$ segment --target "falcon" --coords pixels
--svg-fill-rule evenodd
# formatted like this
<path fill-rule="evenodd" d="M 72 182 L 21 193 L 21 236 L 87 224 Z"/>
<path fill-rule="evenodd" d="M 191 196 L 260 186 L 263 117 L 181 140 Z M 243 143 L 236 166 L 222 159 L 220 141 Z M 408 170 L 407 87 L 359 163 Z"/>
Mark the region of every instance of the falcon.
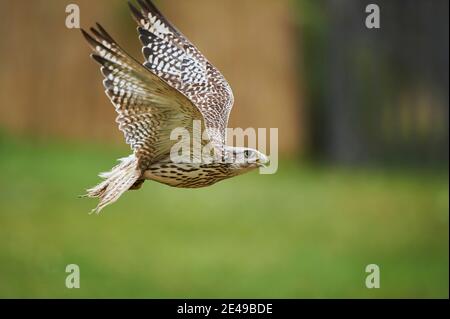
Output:
<path fill-rule="evenodd" d="M 197 188 L 209 186 L 221 181 L 266 165 L 269 161 L 267 156 L 254 149 L 228 146 L 226 138 L 226 130 L 234 99 L 230 86 L 223 76 L 187 38 L 168 21 L 150 0 L 138 0 L 138 6 L 129 3 L 129 7 L 138 25 L 139 38 L 143 46 L 142 51 L 146 61 L 142 64 L 125 52 L 100 24 L 96 24 L 96 28 L 91 28 L 89 33 L 82 29 L 82 33 L 94 51 L 92 58 L 100 64 L 104 80 L 105 91 L 115 108 L 118 115 L 116 121 L 134 154 L 120 160 L 120 163 L 109 172 L 100 174 L 103 181 L 87 191 L 86 197 L 99 198 L 99 205 L 92 211 L 98 213 L 106 206 L 114 202 L 127 191 L 139 189 L 145 180 L 150 180 L 180 188 Z M 192 136 L 196 134 L 199 128 L 204 132 L 200 141 L 188 143 L 188 147 L 194 144 L 206 149 L 206 154 L 213 154 L 204 158 L 193 148 L 189 148 L 188 160 L 174 160 L 173 148 L 179 141 L 170 135 L 180 127 Z M 200 123 L 196 130 L 195 122 Z"/>

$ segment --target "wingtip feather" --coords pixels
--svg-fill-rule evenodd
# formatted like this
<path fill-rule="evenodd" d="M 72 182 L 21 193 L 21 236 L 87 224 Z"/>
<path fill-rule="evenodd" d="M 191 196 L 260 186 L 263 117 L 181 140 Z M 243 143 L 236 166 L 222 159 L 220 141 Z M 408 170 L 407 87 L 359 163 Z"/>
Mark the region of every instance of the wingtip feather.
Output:
<path fill-rule="evenodd" d="M 142 15 L 142 14 L 140 10 L 139 10 L 130 2 L 128 2 L 128 6 L 129 6 L 131 13 L 132 11 L 133 18 L 137 21 L 135 22 L 142 23 L 140 22 L 146 18 Z"/>

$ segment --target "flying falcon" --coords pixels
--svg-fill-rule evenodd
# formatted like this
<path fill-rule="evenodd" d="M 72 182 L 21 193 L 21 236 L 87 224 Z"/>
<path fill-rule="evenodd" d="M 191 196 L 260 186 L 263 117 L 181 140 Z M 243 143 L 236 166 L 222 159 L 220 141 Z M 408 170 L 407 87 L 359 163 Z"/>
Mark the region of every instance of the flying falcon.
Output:
<path fill-rule="evenodd" d="M 268 157 L 255 149 L 226 146 L 226 130 L 230 112 L 234 101 L 232 90 L 223 76 L 182 33 L 177 30 L 161 13 L 150 0 L 138 0 L 139 9 L 129 3 L 130 8 L 138 24 L 139 38 L 143 45 L 142 51 L 146 61 L 142 64 L 126 53 L 99 24 L 90 29 L 91 34 L 81 30 L 94 51 L 91 57 L 100 64 L 104 80 L 105 91 L 118 113 L 117 122 L 133 152 L 129 157 L 120 160 L 120 164 L 115 167 L 109 172 L 100 174 L 104 181 L 87 191 L 86 197 L 99 198 L 99 204 L 93 212 L 99 213 L 104 207 L 114 202 L 127 190 L 139 189 L 145 180 L 151 180 L 175 187 L 186 188 L 198 188 L 208 186 L 225 179 L 245 173 L 268 163 Z M 171 133 L 178 128 L 183 128 L 192 135 L 196 134 L 194 122 L 200 123 L 200 129 L 206 132 L 199 143 L 213 154 L 208 160 L 201 160 L 193 147 L 189 152 L 189 161 L 174 160 L 172 149 L 179 141 L 171 139 Z"/>

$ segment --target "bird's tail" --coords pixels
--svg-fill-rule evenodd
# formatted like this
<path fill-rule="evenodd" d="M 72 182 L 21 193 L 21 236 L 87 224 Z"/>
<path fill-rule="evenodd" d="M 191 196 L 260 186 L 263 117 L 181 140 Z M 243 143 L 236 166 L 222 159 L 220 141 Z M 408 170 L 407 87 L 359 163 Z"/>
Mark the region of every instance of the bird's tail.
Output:
<path fill-rule="evenodd" d="M 102 173 L 99 176 L 105 180 L 93 188 L 87 190 L 85 197 L 95 198 L 99 198 L 100 201 L 98 205 L 92 212 L 98 214 L 103 208 L 119 199 L 120 196 L 136 183 L 142 174 L 138 167 L 138 161 L 134 155 L 130 155 L 130 156 L 119 160 L 120 164 L 113 168 L 110 172 Z"/>

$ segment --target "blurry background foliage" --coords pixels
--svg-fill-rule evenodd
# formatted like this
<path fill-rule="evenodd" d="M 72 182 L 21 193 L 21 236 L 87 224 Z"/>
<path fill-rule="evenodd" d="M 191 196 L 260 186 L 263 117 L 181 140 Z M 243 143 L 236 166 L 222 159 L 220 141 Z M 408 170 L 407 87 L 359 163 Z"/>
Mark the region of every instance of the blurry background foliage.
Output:
<path fill-rule="evenodd" d="M 448 163 L 448 0 L 368 1 L 353 0 L 222 0 L 156 1 L 161 9 L 223 73 L 233 87 L 236 100 L 229 127 L 279 127 L 280 166 L 277 175 L 248 174 L 201 190 L 174 189 L 147 181 L 141 191 L 128 193 L 100 216 L 87 215 L 96 202 L 76 198 L 85 188 L 98 182 L 97 174 L 113 166 L 115 159 L 130 153 L 114 123 L 115 113 L 103 91 L 98 66 L 89 58 L 90 50 L 78 31 L 65 28 L 65 6 L 76 2 L 81 8 L 81 24 L 86 29 L 98 20 L 127 51 L 141 60 L 140 44 L 125 0 L 46 0 L 24 1 L 0 0 L 0 173 L 0 297 L 101 297 L 187 297 L 435 297 L 448 298 L 448 218 L 449 214 Z M 365 26 L 365 6 L 375 2 L 381 7 L 381 30 L 368 30 Z M 74 262 L 81 267 L 81 290 L 65 289 L 65 266 Z M 374 263 L 381 267 L 381 289 L 365 289 L 365 266 Z"/>

